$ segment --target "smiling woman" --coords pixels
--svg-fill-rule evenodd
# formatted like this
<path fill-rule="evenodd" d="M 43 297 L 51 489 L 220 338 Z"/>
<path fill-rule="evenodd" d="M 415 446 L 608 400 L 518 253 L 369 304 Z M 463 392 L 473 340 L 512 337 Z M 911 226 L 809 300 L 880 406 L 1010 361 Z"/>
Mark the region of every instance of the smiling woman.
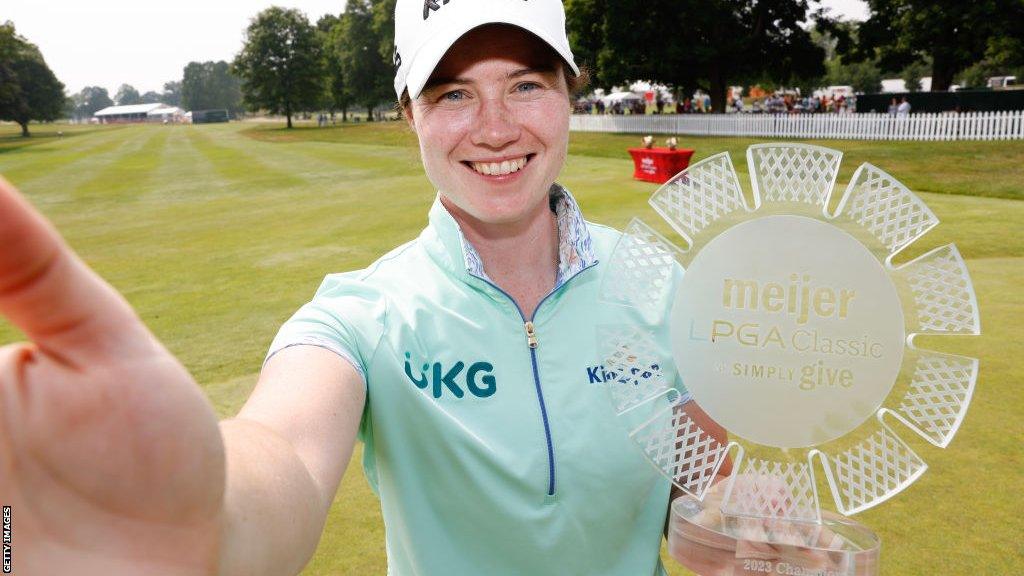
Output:
<path fill-rule="evenodd" d="M 424 170 L 438 192 L 424 233 L 364 270 L 327 277 L 314 299 L 285 324 L 272 345 L 262 387 L 294 390 L 300 348 L 343 358 L 361 378 L 367 397 L 360 428 L 368 480 L 381 496 L 391 574 L 554 574 L 645 574 L 662 574 L 658 553 L 669 497 L 669 483 L 652 472 L 622 430 L 610 425 L 610 406 L 604 390 L 587 384 L 598 350 L 589 335 L 600 325 L 628 324 L 632 311 L 600 305 L 597 290 L 619 233 L 585 221 L 571 193 L 555 182 L 566 160 L 572 91 L 586 81 L 568 51 L 561 3 L 556 0 L 523 2 L 495 0 L 444 4 L 420 14 L 416 1 L 399 1 L 396 11 L 396 90 L 407 122 L 417 135 Z M 670 382 L 678 377 L 669 361 L 652 367 Z M 475 378 L 483 373 L 487 387 L 483 395 Z"/>
<path fill-rule="evenodd" d="M 422 234 L 362 270 L 328 275 L 314 297 L 283 325 L 271 345 L 258 384 L 237 417 L 218 423 L 191 377 L 153 337 L 121 297 L 79 261 L 44 220 L 0 182 L 0 309 L 36 343 L 0 349 L 0 499 L 18 512 L 18 574 L 296 574 L 311 557 L 357 438 L 364 442 L 364 472 L 380 498 L 386 529 L 389 575 L 531 574 L 662 575 L 659 553 L 671 488 L 618 426 L 606 390 L 592 383 L 599 352 L 591 336 L 599 326 L 636 324 L 636 310 L 605 305 L 597 299 L 619 232 L 586 222 L 572 194 L 556 182 L 567 155 L 571 90 L 584 80 L 567 45 L 562 4 L 557 0 L 454 0 L 444 3 L 396 1 L 396 96 L 403 97 L 405 117 L 417 136 L 424 170 L 438 191 Z M 676 383 L 678 375 L 669 361 L 644 367 L 644 374 Z"/>
<path fill-rule="evenodd" d="M 441 202 L 464 226 L 463 232 L 472 235 L 501 235 L 500 227 L 544 219 L 554 222 L 546 198 L 566 159 L 570 108 L 567 86 L 561 69 L 553 60 L 558 57 L 542 43 L 533 41 L 529 33 L 511 26 L 484 26 L 467 33 L 448 51 L 423 90 L 405 111 L 407 120 L 418 134 L 423 164 L 428 177 L 441 193 Z"/>
<path fill-rule="evenodd" d="M 670 491 L 620 429 L 608 425 L 612 416 L 605 391 L 588 380 L 599 352 L 590 337 L 598 325 L 628 324 L 633 311 L 599 305 L 597 292 L 619 233 L 585 221 L 571 193 L 556 182 L 567 156 L 572 92 L 586 82 L 568 49 L 561 3 L 556 0 L 455 2 L 424 8 L 417 2 L 399 0 L 396 10 L 396 91 L 406 121 L 417 135 L 424 171 L 438 191 L 427 226 L 419 238 L 393 251 L 365 270 L 328 276 L 315 297 L 284 325 L 272 345 L 261 384 L 247 408 L 258 405 L 263 390 L 297 390 L 295 375 L 310 354 L 343 359 L 367 394 L 360 429 L 367 477 L 382 499 L 390 574 L 561 574 L 663 574 L 658 555 Z M 653 368 L 670 381 L 678 377 L 668 361 Z"/>

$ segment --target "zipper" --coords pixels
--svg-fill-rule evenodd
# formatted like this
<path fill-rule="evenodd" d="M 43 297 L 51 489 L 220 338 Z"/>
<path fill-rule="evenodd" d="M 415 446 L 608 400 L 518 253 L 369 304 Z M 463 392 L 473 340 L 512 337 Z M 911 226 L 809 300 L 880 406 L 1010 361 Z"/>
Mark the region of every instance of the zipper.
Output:
<path fill-rule="evenodd" d="M 538 346 L 538 342 L 536 337 L 534 325 L 533 325 L 532 321 L 526 321 L 525 324 L 528 346 L 532 349 L 536 349 Z"/>
<path fill-rule="evenodd" d="M 548 298 L 563 288 L 571 281 L 587 270 L 597 265 L 599 261 L 595 260 L 594 262 L 576 272 L 575 274 L 564 281 L 540 300 L 528 320 L 516 301 L 509 294 L 486 278 L 470 274 L 489 285 L 507 298 L 513 303 L 523 322 L 530 354 L 535 387 L 541 412 L 545 436 L 548 459 L 549 478 L 547 496 L 554 496 L 556 484 L 554 454 L 549 422 L 538 367 L 536 351 L 539 344 L 536 334 L 533 320 L 541 307 Z"/>

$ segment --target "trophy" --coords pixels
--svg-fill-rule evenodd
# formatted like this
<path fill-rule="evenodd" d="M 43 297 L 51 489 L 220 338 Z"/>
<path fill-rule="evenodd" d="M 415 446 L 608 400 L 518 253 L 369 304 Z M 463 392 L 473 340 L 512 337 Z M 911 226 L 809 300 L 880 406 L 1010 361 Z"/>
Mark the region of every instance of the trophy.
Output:
<path fill-rule="evenodd" d="M 632 325 L 600 326 L 597 338 L 616 415 L 648 459 L 683 494 L 670 504 L 669 554 L 700 575 L 783 574 L 807 576 L 857 576 L 878 574 L 880 543 L 873 531 L 847 517 L 880 504 L 914 483 L 928 466 L 903 439 L 913 432 L 941 449 L 949 444 L 966 414 L 978 372 L 978 360 L 915 346 L 917 335 L 980 335 L 979 309 L 966 266 L 954 244 L 937 247 L 914 257 L 893 261 L 939 222 L 923 201 L 890 175 L 869 163 L 857 168 L 840 198 L 833 197 L 842 154 L 836 150 L 803 144 L 759 144 L 746 150 L 753 197 L 748 202 L 728 153 L 717 154 L 692 165 L 655 191 L 649 202 L 660 219 L 632 219 L 615 248 L 600 289 L 602 302 L 632 309 Z M 710 428 L 727 431 L 728 440 Z"/>

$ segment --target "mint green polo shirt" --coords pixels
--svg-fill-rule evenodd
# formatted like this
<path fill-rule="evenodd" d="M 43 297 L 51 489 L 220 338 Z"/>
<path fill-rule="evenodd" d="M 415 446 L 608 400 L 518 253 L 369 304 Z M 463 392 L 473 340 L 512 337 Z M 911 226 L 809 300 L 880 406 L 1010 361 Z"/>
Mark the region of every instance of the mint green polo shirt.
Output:
<path fill-rule="evenodd" d="M 435 199 L 426 229 L 414 240 L 390 252 L 364 270 L 327 276 L 311 301 L 282 326 L 267 356 L 294 344 L 328 348 L 352 363 L 364 378 L 367 398 L 360 426 L 366 478 L 380 499 L 386 531 L 389 576 L 517 575 L 664 575 L 658 555 L 669 502 L 670 483 L 645 458 L 614 414 L 595 337 L 598 326 L 634 325 L 631 309 L 598 302 L 598 289 L 619 232 L 584 221 L 571 194 L 555 185 L 551 205 L 559 218 L 560 261 L 556 288 L 532 311 L 520 311 L 514 301 L 488 279 L 478 256 L 444 206 Z"/>

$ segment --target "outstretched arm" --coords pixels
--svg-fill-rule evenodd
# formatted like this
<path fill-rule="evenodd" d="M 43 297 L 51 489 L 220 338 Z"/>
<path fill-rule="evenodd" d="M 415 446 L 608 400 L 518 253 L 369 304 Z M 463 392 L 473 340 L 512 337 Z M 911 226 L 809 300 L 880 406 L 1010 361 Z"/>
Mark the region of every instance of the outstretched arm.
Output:
<path fill-rule="evenodd" d="M 17 546 L 13 560 L 15 572 L 22 575 L 82 574 L 143 576 L 280 573 L 297 573 L 315 547 L 333 493 L 350 455 L 364 399 L 363 384 L 353 369 L 325 351 L 285 350 L 268 363 L 257 389 L 239 417 L 219 425 L 211 406 L 184 367 L 155 339 L 124 299 L 79 259 L 56 232 L 4 179 L 0 181 L 0 312 L 23 331 L 30 342 L 0 347 L 0 503 L 11 506 Z"/>
<path fill-rule="evenodd" d="M 321 347 L 296 346 L 277 352 L 266 364 L 257 387 L 236 418 L 221 422 L 227 457 L 226 521 L 221 573 L 226 575 L 297 574 L 313 555 L 319 541 L 329 509 L 353 450 L 365 398 L 363 380 L 349 363 Z"/>

